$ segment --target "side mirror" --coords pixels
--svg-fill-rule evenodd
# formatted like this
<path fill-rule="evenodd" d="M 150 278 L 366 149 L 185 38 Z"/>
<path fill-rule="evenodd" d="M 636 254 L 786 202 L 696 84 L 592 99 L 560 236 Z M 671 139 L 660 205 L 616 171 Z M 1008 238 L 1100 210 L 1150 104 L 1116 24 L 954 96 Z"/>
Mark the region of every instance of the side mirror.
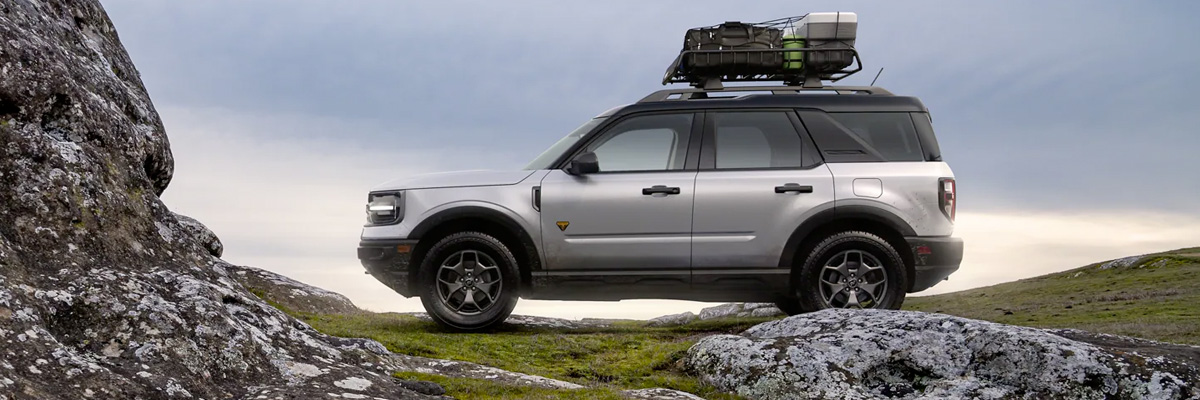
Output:
<path fill-rule="evenodd" d="M 571 175 L 582 175 L 599 172 L 600 171 L 597 156 L 592 152 L 587 152 L 580 155 L 567 164 L 566 172 Z"/>

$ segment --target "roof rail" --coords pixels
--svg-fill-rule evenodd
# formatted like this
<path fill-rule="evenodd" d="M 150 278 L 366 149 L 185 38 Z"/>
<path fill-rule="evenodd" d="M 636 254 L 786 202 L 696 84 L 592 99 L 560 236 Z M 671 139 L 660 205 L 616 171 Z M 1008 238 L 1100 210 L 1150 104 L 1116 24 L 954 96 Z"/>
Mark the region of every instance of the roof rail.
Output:
<path fill-rule="evenodd" d="M 708 93 L 764 92 L 770 92 L 774 94 L 795 94 L 806 91 L 818 91 L 835 92 L 839 94 L 860 94 L 889 96 L 893 94 L 889 91 L 880 87 L 872 86 L 828 86 L 816 87 L 794 86 L 731 86 L 718 89 L 690 88 L 679 88 L 659 90 L 641 99 L 637 103 L 665 101 L 703 99 L 708 98 Z"/>

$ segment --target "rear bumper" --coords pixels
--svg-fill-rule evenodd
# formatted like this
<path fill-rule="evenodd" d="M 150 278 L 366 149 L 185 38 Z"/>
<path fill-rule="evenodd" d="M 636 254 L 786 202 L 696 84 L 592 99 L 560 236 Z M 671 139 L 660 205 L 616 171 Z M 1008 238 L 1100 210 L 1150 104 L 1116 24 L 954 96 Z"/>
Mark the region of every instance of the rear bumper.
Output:
<path fill-rule="evenodd" d="M 409 280 L 413 266 L 410 265 L 412 253 L 417 244 L 417 240 L 362 240 L 357 251 L 358 257 L 367 272 L 379 281 L 403 296 L 410 297 L 414 296 Z"/>
<path fill-rule="evenodd" d="M 907 237 L 906 240 L 912 253 L 914 261 L 914 276 L 908 292 L 912 293 L 922 291 L 929 288 L 946 279 L 951 274 L 960 268 L 964 245 L 961 238 L 953 237 Z"/>

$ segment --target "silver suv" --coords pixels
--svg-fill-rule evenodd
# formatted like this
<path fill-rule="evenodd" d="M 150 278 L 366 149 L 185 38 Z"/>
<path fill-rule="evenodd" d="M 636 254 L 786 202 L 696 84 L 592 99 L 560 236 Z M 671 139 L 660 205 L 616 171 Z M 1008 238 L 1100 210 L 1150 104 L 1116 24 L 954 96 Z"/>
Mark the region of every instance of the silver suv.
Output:
<path fill-rule="evenodd" d="M 770 301 L 791 315 L 831 307 L 900 308 L 906 293 L 922 291 L 943 280 L 960 266 L 963 244 L 953 233 L 956 201 L 953 174 L 941 156 L 927 109 L 917 98 L 893 95 L 880 87 L 773 87 L 663 89 L 633 104 L 612 109 L 581 125 L 519 171 L 465 171 L 409 177 L 384 183 L 370 192 L 358 256 L 370 274 L 405 297 L 419 296 L 430 316 L 439 323 L 461 330 L 483 329 L 505 320 L 519 298 L 567 300 L 675 299 L 705 301 Z"/>

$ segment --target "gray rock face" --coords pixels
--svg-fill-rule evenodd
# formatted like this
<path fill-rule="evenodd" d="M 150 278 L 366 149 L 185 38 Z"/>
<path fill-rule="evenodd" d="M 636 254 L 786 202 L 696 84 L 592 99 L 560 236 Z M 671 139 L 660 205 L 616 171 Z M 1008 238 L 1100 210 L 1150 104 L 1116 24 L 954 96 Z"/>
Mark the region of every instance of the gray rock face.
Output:
<path fill-rule="evenodd" d="M 220 240 L 207 226 L 192 218 L 177 213 L 173 213 L 185 233 L 198 243 L 214 257 L 220 258 L 223 253 L 223 245 Z"/>
<path fill-rule="evenodd" d="M 683 325 L 694 321 L 700 318 L 696 314 L 689 311 L 683 313 L 666 315 L 654 318 L 649 320 L 646 325 L 651 327 L 670 326 L 674 326 Z"/>
<path fill-rule="evenodd" d="M 1145 256 L 1138 255 L 1136 256 L 1130 256 L 1118 259 L 1113 260 L 1103 263 L 1100 267 L 1100 269 L 1123 268 L 1129 267 L 1141 260 Z"/>
<path fill-rule="evenodd" d="M 721 335 L 704 338 L 690 349 L 684 360 L 686 367 L 720 388 L 752 399 L 792 399 L 815 398 L 846 399 L 879 398 L 1124 398 L 1175 399 L 1200 397 L 1200 371 L 1195 363 L 1113 347 L 1075 341 L 1045 330 L 1011 326 L 943 315 L 901 311 L 863 310 L 827 310 L 760 324 L 739 335 Z"/>
<path fill-rule="evenodd" d="M 552 389 L 579 389 L 584 387 L 577 384 L 539 376 L 508 371 L 493 367 L 468 362 L 448 360 L 433 359 L 415 356 L 392 354 L 388 363 L 390 369 L 396 371 L 408 371 L 440 375 L 450 377 L 484 379 L 509 386 L 522 386 Z"/>
<path fill-rule="evenodd" d="M 627 390 L 621 393 L 631 399 L 648 400 L 704 400 L 703 398 L 689 393 L 671 389 L 661 388 Z"/>
<path fill-rule="evenodd" d="M 343 295 L 299 282 L 287 277 L 264 270 L 252 267 L 229 265 L 227 270 L 232 278 L 254 294 L 290 311 L 311 314 L 350 314 L 362 311 Z"/>
<path fill-rule="evenodd" d="M 781 311 L 772 303 L 730 303 L 702 309 L 699 315 L 699 320 L 707 320 L 720 318 L 747 317 L 762 317 L 781 316 L 786 314 Z"/>
<path fill-rule="evenodd" d="M 371 398 L 427 398 L 396 383 L 387 374 L 391 356 L 376 342 L 327 337 L 273 308 L 245 290 L 230 274 L 233 267 L 214 257 L 212 245 L 194 240 L 195 233 L 158 199 L 172 177 L 173 162 L 164 128 L 108 17 L 96 0 L 0 0 L 0 398 L 73 399 L 96 398 L 147 399 L 170 398 L 305 398 L 337 396 Z"/>

